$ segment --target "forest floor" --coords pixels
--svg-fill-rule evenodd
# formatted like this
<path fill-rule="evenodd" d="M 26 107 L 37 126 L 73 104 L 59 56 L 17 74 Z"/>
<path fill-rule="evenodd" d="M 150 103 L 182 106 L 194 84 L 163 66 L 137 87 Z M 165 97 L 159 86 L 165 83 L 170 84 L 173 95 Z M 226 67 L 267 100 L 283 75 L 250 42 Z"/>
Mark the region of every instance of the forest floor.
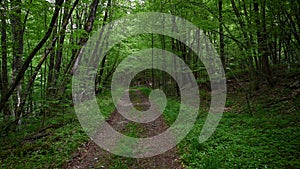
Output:
<path fill-rule="evenodd" d="M 44 125 L 40 124 L 42 116 L 37 115 L 30 118 L 24 118 L 22 126 L 16 131 L 0 136 L 0 168 L 103 168 L 115 169 L 152 168 L 185 168 L 190 169 L 197 168 L 201 169 L 208 168 L 299 168 L 300 164 L 300 78 L 299 70 L 288 74 L 279 74 L 275 77 L 276 83 L 273 88 L 269 87 L 264 83 L 254 90 L 249 89 L 250 81 L 247 75 L 238 77 L 239 81 L 233 78 L 227 78 L 228 91 L 225 112 L 214 134 L 206 142 L 199 144 L 198 139 L 206 119 L 210 101 L 210 92 L 203 86 L 199 86 L 201 106 L 197 120 L 189 134 L 174 148 L 161 155 L 150 158 L 141 159 L 127 158 L 114 155 L 98 147 L 84 132 L 77 118 L 73 108 L 70 103 L 56 107 L 51 107 L 52 116 L 47 117 Z M 180 104 L 179 100 L 175 98 L 168 98 L 168 102 L 162 117 L 146 125 L 130 122 L 125 119 L 116 111 L 109 91 L 105 91 L 96 97 L 102 114 L 106 117 L 107 121 L 115 130 L 132 137 L 149 137 L 165 131 L 176 119 Z M 131 91 L 131 101 L 135 103 L 135 108 L 146 109 L 149 105 L 147 94 L 143 89 Z M 247 106 L 247 99 L 248 95 L 249 106 Z"/>
<path fill-rule="evenodd" d="M 132 159 L 118 156 L 110 153 L 102 149 L 92 141 L 89 141 L 80 147 L 78 151 L 72 155 L 72 160 L 62 168 L 76 169 L 93 168 L 122 168 L 141 169 L 162 168 L 179 169 L 184 168 L 181 164 L 180 157 L 177 153 L 177 148 L 175 147 L 168 151 L 162 154 L 147 158 L 140 158 Z M 154 136 L 163 132 L 167 130 L 168 126 L 162 116 L 159 117 L 155 120 L 153 122 L 141 124 L 142 123 L 135 123 L 125 118 L 115 109 L 107 121 L 114 129 L 121 133 L 137 137 L 149 137 Z M 150 107 L 150 103 L 148 97 L 139 90 L 137 89 L 135 90 L 131 90 L 130 94 L 130 98 L 135 108 L 141 110 L 145 111 Z"/>

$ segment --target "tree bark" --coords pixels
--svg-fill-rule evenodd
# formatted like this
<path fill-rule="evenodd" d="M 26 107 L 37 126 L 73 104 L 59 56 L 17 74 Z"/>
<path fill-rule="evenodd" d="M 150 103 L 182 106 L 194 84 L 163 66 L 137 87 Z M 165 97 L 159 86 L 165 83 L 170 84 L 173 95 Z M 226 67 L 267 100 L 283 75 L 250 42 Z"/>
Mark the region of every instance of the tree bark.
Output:
<path fill-rule="evenodd" d="M 104 69 L 107 56 L 108 55 L 105 55 L 102 60 L 101 62 L 100 69 L 98 76 L 97 75 L 98 79 L 96 81 L 96 86 L 98 85 L 102 85 L 100 84 L 103 83 L 102 77 L 104 73 Z M 111 0 L 108 0 L 107 5 L 107 7 L 105 11 L 105 15 L 104 15 L 102 27 L 104 27 L 105 26 L 107 21 L 109 17 L 109 15 L 111 15 L 110 11 L 111 5 Z M 96 91 L 97 90 L 99 91 L 96 93 L 101 93 L 103 88 L 101 86 L 100 88 L 96 87 Z M 101 49 L 102 49 L 104 44 L 102 44 Z"/>
<path fill-rule="evenodd" d="M 21 0 L 11 0 L 11 18 L 12 38 L 12 52 L 13 56 L 12 67 L 12 81 L 16 81 L 17 75 L 20 70 L 23 60 L 23 55 L 24 37 L 23 24 L 21 18 L 22 12 L 21 8 L 22 4 Z M 22 100 L 21 96 L 22 88 L 22 77 L 19 82 L 16 86 L 16 92 L 13 96 L 13 110 L 15 118 L 19 118 L 21 115 L 21 111 L 19 114 L 18 111 L 17 112 L 18 108 L 19 107 Z M 21 123 L 18 121 L 15 126 L 17 126 L 17 123 Z M 4 98 L 5 100 L 5 95 Z"/>
<path fill-rule="evenodd" d="M 263 0 L 262 6 L 261 8 L 262 14 L 261 19 L 262 17 L 262 22 L 260 22 L 260 15 L 259 8 L 259 4 L 257 0 L 254 0 L 254 9 L 256 17 L 255 20 L 257 27 L 257 34 L 258 52 L 259 57 L 260 55 L 261 70 L 263 74 L 263 78 L 264 76 L 268 83 L 268 84 L 272 86 L 273 85 L 272 74 L 270 68 L 270 66 L 268 56 L 269 54 L 267 46 L 267 38 L 265 12 L 265 1 Z"/>
<path fill-rule="evenodd" d="M 1 48 L 2 60 L 2 64 L 1 69 L 2 67 L 1 76 L 1 82 L 2 86 L 1 91 L 1 102 L 2 100 L 6 94 L 8 86 L 8 79 L 7 60 L 7 35 L 6 31 L 7 27 L 6 18 L 6 0 L 4 0 L 2 5 L 3 9 L 2 11 L 1 9 Z M 4 120 L 6 120 L 10 114 L 9 111 L 7 104 L 5 104 L 3 108 Z"/>
<path fill-rule="evenodd" d="M 56 5 L 55 10 L 50 23 L 49 26 L 49 27 L 44 37 L 43 38 L 33 50 L 29 55 L 23 64 L 19 71 L 19 72 L 16 77 L 11 86 L 6 94 L 3 98 L 0 105 L 0 112 L 3 108 L 3 107 L 10 97 L 24 76 L 25 72 L 28 68 L 29 67 L 32 60 L 37 53 L 43 46 L 46 42 L 52 33 L 52 31 L 58 17 L 63 1 L 64 0 L 56 0 Z"/>
<path fill-rule="evenodd" d="M 220 34 L 219 32 L 220 42 L 220 56 L 221 60 L 224 70 L 225 72 L 226 70 L 226 65 L 225 50 L 224 36 L 222 23 L 223 21 L 223 12 L 222 14 L 223 6 L 223 1 L 221 0 L 219 0 L 219 22 L 220 22 L 219 26 L 219 30 Z"/>
<path fill-rule="evenodd" d="M 91 9 L 87 20 L 84 26 L 84 31 L 85 29 L 86 36 L 81 37 L 78 43 L 77 44 L 78 46 L 82 46 L 87 42 L 88 38 L 88 36 L 92 30 L 96 16 L 97 10 L 99 4 L 99 0 L 93 0 L 93 1 L 90 6 L 90 10 Z M 64 75 L 72 75 L 76 69 L 77 65 L 78 61 L 79 63 L 80 58 L 78 57 L 81 51 L 80 49 L 73 51 L 73 53 L 69 62 L 64 72 Z M 63 81 L 61 86 L 57 94 L 63 94 L 66 88 L 66 85 L 69 81 L 71 79 L 65 78 Z"/>
<path fill-rule="evenodd" d="M 89 35 L 92 30 L 95 18 L 96 18 L 96 14 L 99 2 L 99 0 L 93 0 L 93 1 L 90 6 L 90 12 L 87 21 L 84 26 L 84 29 L 87 35 Z M 78 50 L 74 52 L 68 65 L 66 70 L 65 70 L 64 74 L 73 74 L 76 68 L 76 62 L 77 64 L 79 60 L 78 56 L 80 52 L 80 50 Z M 83 46 L 87 41 L 88 39 L 87 37 L 89 36 L 83 36 L 85 37 L 81 37 L 77 45 L 79 46 Z"/>
<path fill-rule="evenodd" d="M 63 54 L 63 45 L 65 40 L 66 26 L 68 24 L 63 24 L 66 23 L 70 18 L 69 10 L 66 6 L 65 10 L 64 8 L 63 21 L 61 32 L 61 35 L 59 39 L 58 47 L 55 60 L 55 65 L 53 81 L 54 79 L 54 85 L 56 85 L 58 80 L 61 67 L 62 58 Z M 66 0 L 66 4 L 67 6 L 70 2 L 70 0 Z M 73 7 L 72 12 L 74 9 L 74 8 L 77 4 Z M 77 2 L 78 4 L 78 1 Z"/>
<path fill-rule="evenodd" d="M 23 98 L 26 98 L 27 97 L 32 86 L 40 69 L 41 69 L 42 65 L 46 59 L 50 52 L 52 52 L 59 37 L 58 37 L 61 32 L 65 32 L 65 30 L 68 24 L 68 21 L 72 14 L 79 1 L 80 0 L 76 0 L 73 5 L 72 8 L 69 12 L 67 16 L 62 25 L 62 28 L 58 34 L 55 34 L 55 35 L 51 43 L 49 48 L 45 51 L 45 53 L 41 59 L 36 67 L 34 72 L 29 81 L 27 85 L 27 87 L 25 91 L 22 96 Z M 25 103 L 25 99 L 21 102 L 20 107 L 18 111 L 22 111 L 22 110 L 24 107 Z"/>

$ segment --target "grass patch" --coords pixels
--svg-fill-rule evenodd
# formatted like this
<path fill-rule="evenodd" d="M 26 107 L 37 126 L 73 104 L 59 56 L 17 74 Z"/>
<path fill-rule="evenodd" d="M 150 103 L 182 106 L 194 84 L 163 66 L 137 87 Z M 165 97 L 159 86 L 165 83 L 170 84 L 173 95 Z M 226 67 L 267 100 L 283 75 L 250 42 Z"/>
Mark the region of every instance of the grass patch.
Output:
<path fill-rule="evenodd" d="M 193 128 L 185 139 L 178 145 L 183 163 L 187 168 L 273 168 L 297 168 L 300 164 L 300 151 L 300 134 L 299 130 L 300 126 L 300 114 L 295 112 L 291 113 L 289 108 L 290 104 L 281 104 L 279 109 L 277 104 L 272 107 L 268 107 L 264 105 L 264 101 L 261 100 L 254 104 L 257 105 L 255 114 L 252 116 L 246 113 L 238 113 L 239 106 L 229 112 L 225 112 L 215 132 L 209 140 L 201 144 L 197 142 L 206 116 L 205 112 L 200 112 L 198 119 Z M 175 112 L 180 104 L 174 100 L 169 100 L 167 110 L 163 113 L 169 125 L 173 123 L 177 116 Z M 234 105 L 236 100 L 230 100 L 226 105 Z M 288 113 L 282 113 L 285 109 Z"/>
<path fill-rule="evenodd" d="M 4 168 L 58 168 L 62 165 L 67 161 L 74 150 L 83 142 L 88 140 L 87 136 L 81 128 L 80 124 L 76 120 L 75 122 L 76 117 L 73 112 L 68 112 L 70 113 L 65 114 L 65 120 L 69 122 L 66 123 L 57 128 L 49 128 L 44 131 L 32 136 L 35 136 L 31 139 L 23 139 L 24 141 L 15 140 L 11 138 L 12 143 L 10 143 L 13 147 L 7 149 L 1 152 L 7 157 L 1 159 L 1 167 Z M 47 124 L 55 123 L 60 120 L 58 117 L 47 120 Z M 45 135 L 41 137 L 34 137 L 37 135 Z"/>
<path fill-rule="evenodd" d="M 76 151 L 81 144 L 89 140 L 89 138 L 83 130 L 78 121 L 73 108 L 68 108 L 63 112 L 51 112 L 56 115 L 54 116 L 46 118 L 45 127 L 41 128 L 39 124 L 40 124 L 41 117 L 37 116 L 34 118 L 23 120 L 24 124 L 19 131 L 11 133 L 7 136 L 0 138 L 0 149 L 1 151 L 0 168 L 59 168 L 71 158 L 71 154 Z M 97 99 L 100 108 L 105 117 L 107 118 L 114 109 L 114 107 L 109 93 L 102 93 Z"/>
<path fill-rule="evenodd" d="M 204 109 L 200 110 L 196 123 L 185 139 L 179 143 L 178 148 L 182 163 L 187 168 L 293 168 L 297 168 L 300 164 L 300 131 L 299 97 L 293 97 L 289 100 L 280 99 L 292 91 L 282 91 L 286 93 L 278 99 L 276 95 L 272 97 L 267 97 L 265 93 L 251 101 L 254 113 L 253 116 L 244 112 L 245 106 L 240 102 L 241 98 L 239 95 L 230 95 L 225 106 L 230 108 L 224 114 L 215 132 L 207 141 L 201 144 L 197 142 L 207 115 Z M 20 130 L 0 138 L 1 151 L 0 168 L 59 168 L 71 158 L 71 155 L 81 144 L 89 139 L 82 129 L 72 108 L 68 108 L 63 112 L 55 112 L 55 116 L 46 119 L 45 126 L 51 126 L 37 133 L 42 128 L 38 125 L 41 119 L 39 116 L 28 118 L 23 121 L 26 125 L 21 126 Z M 180 103 L 175 99 L 169 98 L 163 116 L 169 126 L 177 119 Z M 102 112 L 107 119 L 115 108 L 109 93 L 104 93 L 96 99 Z M 109 160 L 110 168 L 128 168 L 134 164 L 135 159 L 125 158 L 112 155 L 113 157 Z M 139 137 L 139 124 L 133 123 L 126 124 L 125 134 L 132 137 Z M 151 89 L 141 89 L 144 95 L 149 95 Z M 44 136 L 34 138 L 40 134 L 45 134 Z M 102 168 L 100 162 L 96 167 Z"/>

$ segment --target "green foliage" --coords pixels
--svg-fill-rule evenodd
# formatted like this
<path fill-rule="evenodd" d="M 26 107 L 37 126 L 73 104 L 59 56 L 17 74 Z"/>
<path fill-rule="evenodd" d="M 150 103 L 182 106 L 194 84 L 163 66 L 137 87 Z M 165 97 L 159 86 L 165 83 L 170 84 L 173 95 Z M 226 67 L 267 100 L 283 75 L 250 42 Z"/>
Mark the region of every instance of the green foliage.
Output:
<path fill-rule="evenodd" d="M 35 139 L 25 140 L 25 142 L 18 142 L 18 140 L 15 140 L 15 144 L 16 148 L 11 149 L 10 151 L 6 151 L 6 158 L 2 158 L 1 163 L 1 168 L 58 168 L 62 165 L 69 159 L 71 154 L 83 142 L 88 140 L 87 135 L 83 132 L 81 127 L 78 122 L 71 122 L 73 123 L 68 123 L 57 129 L 53 128 L 46 129 L 42 134 L 46 133 L 43 137 Z M 76 118 L 73 114 L 72 119 Z"/>
<path fill-rule="evenodd" d="M 65 31 L 61 30 L 66 11 L 70 10 L 73 2 L 69 1 L 63 4 L 55 27 L 44 46 L 42 46 L 30 62 L 21 83 L 20 94 L 25 103 L 21 120 L 22 124 L 12 128 L 16 109 L 13 105 L 17 102 L 16 89 L 9 101 L 9 113 L 0 111 L 0 126 L 10 126 L 1 131 L 0 146 L 0 168 L 58 168 L 70 158 L 70 154 L 77 149 L 80 144 L 88 139 L 82 130 L 73 111 L 69 108 L 71 104 L 72 86 L 69 72 L 84 42 L 92 33 L 97 31 L 105 24 L 128 14 L 151 11 L 163 12 L 185 18 L 200 28 L 203 32 L 214 45 L 218 52 L 221 48 L 221 34 L 224 34 L 226 62 L 226 77 L 237 80 L 236 77 L 241 77 L 243 81 L 235 83 L 233 88 L 243 92 L 247 90 L 248 81 L 254 79 L 263 85 L 267 81 L 276 81 L 278 86 L 284 86 L 280 95 L 274 93 L 273 89 L 258 94 L 252 91 L 246 94 L 254 100 L 248 105 L 252 106 L 253 116 L 247 114 L 248 108 L 245 103 L 241 103 L 244 96 L 230 96 L 226 104 L 227 111 L 213 136 L 206 143 L 198 144 L 198 137 L 205 120 L 207 107 L 201 108 L 195 126 L 186 139 L 180 143 L 179 147 L 183 162 L 188 168 L 295 168 L 299 166 L 299 141 L 299 110 L 300 100 L 298 92 L 299 84 L 299 25 L 298 19 L 299 5 L 296 1 L 283 1 L 279 0 L 253 1 L 223 1 L 223 9 L 219 10 L 218 1 L 198 0 L 183 1 L 179 0 L 143 1 L 112 1 L 111 7 L 107 7 L 107 1 L 100 2 L 93 22 L 90 18 L 91 1 L 81 0 L 72 13 Z M 55 5 L 44 0 L 24 1 L 11 1 L 18 3 L 15 5 L 1 0 L 0 21 L 6 21 L 6 27 L 1 27 L 1 53 L 7 46 L 7 65 L 2 64 L 5 57 L 1 55 L 1 83 L 3 70 L 7 66 L 8 84 L 14 81 L 13 70 L 22 67 L 23 62 L 45 35 L 54 12 Z M 167 36 L 143 34 L 128 38 L 113 47 L 107 55 L 105 64 L 100 69 L 104 71 L 96 84 L 103 92 L 96 98 L 101 112 L 107 120 L 115 109 L 110 93 L 105 89 L 109 88 L 113 73 L 122 60 L 140 50 L 154 47 L 161 48 L 176 54 L 186 62 L 197 76 L 196 80 L 200 86 L 209 84 L 205 67 L 192 51 L 178 41 Z M 148 69 L 135 80 L 140 84 L 154 82 L 153 86 L 163 89 L 168 94 L 175 96 L 179 95 L 171 78 L 156 70 L 152 72 Z M 165 120 L 169 126 L 177 119 L 180 105 L 176 99 L 168 97 L 167 106 L 163 114 Z M 30 89 L 26 91 L 27 85 L 35 71 L 39 62 L 49 49 L 49 56 L 42 65 Z M 127 124 L 125 134 L 134 137 L 138 137 L 139 124 Z M 207 104 L 211 98 L 206 94 L 210 91 L 200 91 L 201 105 Z M 15 62 L 14 46 L 22 48 L 19 67 Z M 24 36 L 15 41 L 14 26 L 20 26 L 24 32 Z M 127 168 L 121 158 L 117 157 L 111 168 Z M 152 89 L 141 87 L 135 87 L 131 94 L 139 90 L 148 97 Z M 292 84 L 280 84 L 279 80 L 293 78 Z M 132 69 L 141 65 L 129 63 L 123 71 Z M 8 92 L 0 84 L 1 98 Z M 133 97 L 132 101 L 140 102 L 140 97 Z M 63 52 L 60 60 L 58 55 L 61 46 Z M 18 24 L 13 21 L 18 17 L 22 18 Z M 249 83 L 250 88 L 257 88 L 256 84 Z M 94 23 L 92 30 L 84 30 L 92 24 Z M 53 47 L 49 46 L 55 38 L 57 40 Z M 191 43 L 197 46 L 196 39 Z M 254 5 L 258 5 L 258 9 L 254 9 Z M 21 12 L 15 11 L 20 7 Z M 219 14 L 222 13 L 222 21 Z M 22 97 L 28 92 L 28 96 Z M 7 34 L 5 38 L 3 31 Z"/>
<path fill-rule="evenodd" d="M 115 109 L 112 98 L 111 97 L 111 93 L 108 91 L 104 91 L 104 92 L 97 96 L 97 102 L 99 106 L 99 110 L 100 109 L 103 116 L 107 119 L 111 114 L 114 110 Z"/>
<path fill-rule="evenodd" d="M 149 96 L 152 90 L 148 88 L 142 87 L 138 87 L 137 89 L 143 93 L 144 95 Z"/>
<path fill-rule="evenodd" d="M 33 131 L 39 131 L 37 123 L 41 118 L 33 119 L 26 119 L 27 125 L 25 129 L 15 133 L 10 133 L 9 137 L 1 138 L 1 155 L 0 167 L 3 168 L 59 168 L 71 158 L 71 154 L 84 142 L 88 141 L 90 139 L 83 130 L 78 121 L 73 109 L 68 108 L 65 112 L 58 112 L 55 116 L 46 119 L 45 126 L 49 127 L 37 133 Z M 99 95 L 97 100 L 105 117 L 109 117 L 110 113 L 114 110 L 114 107 L 111 98 L 111 96 L 106 92 L 100 95 Z M 35 137 L 41 135 L 41 137 Z M 5 144 L 9 142 L 11 144 Z"/>
<path fill-rule="evenodd" d="M 178 145 L 184 165 L 188 168 L 294 168 L 300 165 L 299 160 L 296 158 L 300 155 L 298 150 L 300 146 L 299 141 L 300 136 L 298 130 L 300 126 L 297 122 L 300 120 L 300 116 L 298 113 L 286 114 L 279 114 L 280 110 L 275 108 L 271 109 L 257 105 L 257 112 L 254 116 L 250 116 L 247 114 L 241 114 L 235 113 L 236 109 L 229 112 L 225 112 L 223 117 L 218 127 L 213 135 L 209 140 L 202 144 L 198 143 L 198 138 L 205 120 L 205 117 L 200 117 L 197 121 L 192 130 L 184 140 Z M 166 115 L 169 119 L 176 119 L 176 113 L 165 111 Z M 238 104 L 234 100 L 230 100 L 226 105 L 231 105 Z M 172 105 L 178 105 L 180 104 L 172 101 Z M 286 107 L 281 107 L 281 109 L 286 109 Z"/>
<path fill-rule="evenodd" d="M 167 105 L 165 111 L 163 113 L 164 118 L 167 124 L 170 125 L 175 122 L 175 121 L 177 118 L 180 106 L 180 104 L 178 104 L 178 102 L 174 99 L 168 99 Z"/>

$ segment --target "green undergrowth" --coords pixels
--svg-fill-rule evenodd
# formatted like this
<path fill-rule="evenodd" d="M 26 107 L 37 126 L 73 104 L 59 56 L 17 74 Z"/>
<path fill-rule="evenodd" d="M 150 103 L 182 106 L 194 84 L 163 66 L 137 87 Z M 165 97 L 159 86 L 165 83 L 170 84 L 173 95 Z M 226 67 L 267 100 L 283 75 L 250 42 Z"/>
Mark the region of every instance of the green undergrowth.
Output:
<path fill-rule="evenodd" d="M 271 89 L 267 88 L 258 91 L 256 96 L 249 99 L 250 110 L 246 103 L 245 97 L 244 93 L 235 91 L 228 93 L 225 110 L 222 118 L 217 128 L 211 137 L 205 143 L 199 143 L 198 139 L 207 116 L 207 112 L 210 98 L 209 93 L 204 92 L 200 92 L 201 104 L 197 120 L 192 129 L 184 140 L 179 143 L 178 148 L 182 163 L 187 168 L 206 168 L 210 169 L 221 168 L 297 168 L 300 164 L 300 151 L 300 134 L 299 130 L 300 126 L 300 98 L 295 96 L 295 90 L 280 87 Z M 168 98 L 167 106 L 163 114 L 165 121 L 170 126 L 177 118 L 180 106 L 179 99 Z M 139 89 L 144 94 L 148 96 L 151 90 L 149 89 Z"/>
<path fill-rule="evenodd" d="M 133 93 L 134 91 L 138 90 L 143 94 L 147 96 L 149 96 L 149 94 L 150 94 L 152 90 L 149 88 L 141 86 L 137 87 L 131 87 L 129 91 L 131 92 L 129 93 Z"/>
<path fill-rule="evenodd" d="M 182 164 L 187 168 L 214 168 L 297 168 L 300 164 L 300 134 L 299 130 L 300 126 L 300 98 L 292 96 L 293 90 L 283 89 L 279 92 L 275 90 L 273 91 L 259 92 L 260 96 L 253 97 L 250 101 L 252 111 L 252 115 L 248 113 L 243 94 L 235 93 L 229 93 L 227 98 L 226 109 L 220 122 L 214 134 L 205 142 L 200 144 L 198 140 L 200 134 L 207 115 L 206 111 L 208 107 L 203 106 L 200 110 L 194 126 L 185 139 L 179 143 L 178 148 Z M 45 127 L 50 126 L 49 128 L 43 128 L 35 125 L 38 118 L 25 121 L 27 124 L 19 131 L 0 138 L 1 150 L 1 155 L 0 168 L 59 168 L 67 162 L 82 143 L 88 140 L 88 137 L 82 129 L 72 108 L 66 108 L 64 112 L 55 112 L 56 116 L 46 119 Z M 166 124 L 171 125 L 176 119 L 181 105 L 177 99 L 168 98 L 167 106 L 163 114 Z M 101 111 L 106 118 L 115 110 L 109 93 L 103 93 L 97 100 Z M 129 168 L 135 163 L 135 159 L 121 157 L 113 155 L 109 160 L 109 168 Z M 135 123 L 133 124 L 129 123 L 125 128 L 125 134 L 134 137 L 139 137 L 139 126 Z M 151 89 L 139 89 L 144 95 L 149 95 Z M 200 93 L 202 98 L 210 98 L 203 93 Z M 95 166 L 101 168 L 102 164 L 100 163 Z M 37 137 L 40 134 L 45 134 L 45 136 Z M 208 102 L 202 99 L 203 103 Z M 36 132 L 42 129 L 44 129 L 40 132 Z"/>
<path fill-rule="evenodd" d="M 0 168 L 26 168 L 30 169 L 35 168 L 61 168 L 70 159 L 72 154 L 77 151 L 78 147 L 83 143 L 89 140 L 89 138 L 85 133 L 80 125 L 73 108 L 72 105 L 68 105 L 68 107 L 63 109 L 63 112 L 50 112 L 55 115 L 46 118 L 45 124 L 42 128 L 39 123 L 40 117 L 36 117 L 35 119 L 23 119 L 24 124 L 18 131 L 10 133 L 6 136 L 0 138 L 1 150 Z M 98 97 L 97 101 L 101 110 L 105 117 L 108 117 L 114 108 L 109 92 L 105 92 Z"/>
<path fill-rule="evenodd" d="M 240 96 L 233 94 L 229 94 L 229 99 L 226 104 L 227 111 L 224 114 L 214 134 L 205 142 L 201 144 L 198 141 L 207 114 L 204 110 L 200 110 L 198 118 L 193 128 L 188 135 L 178 146 L 183 165 L 187 168 L 264 168 L 296 168 L 300 166 L 300 151 L 300 134 L 299 130 L 300 126 L 300 121 L 299 106 L 295 105 L 299 102 L 299 98 L 294 98 L 294 100 L 286 101 L 270 105 L 269 99 L 281 100 L 276 98 L 271 99 L 269 95 L 265 95 L 251 101 L 253 114 L 243 113 L 246 109 L 246 105 L 240 105 Z M 181 104 L 176 101 L 171 99 L 164 114 L 167 121 L 170 125 L 176 119 L 178 108 Z"/>
<path fill-rule="evenodd" d="M 46 125 L 46 129 L 40 132 L 34 132 L 30 133 L 26 136 L 20 141 L 19 139 L 15 140 L 13 136 L 15 134 L 9 136 L 11 141 L 8 143 L 10 147 L 1 147 L 5 149 L 2 150 L 1 167 L 4 168 L 58 168 L 67 161 L 73 151 L 76 150 L 80 143 L 88 140 L 88 138 L 82 129 L 79 123 L 76 119 L 76 115 L 72 111 L 71 108 L 68 112 L 63 115 L 64 120 L 58 120 L 62 117 L 53 117 L 47 120 Z"/>
<path fill-rule="evenodd" d="M 100 94 L 100 95 L 97 96 L 97 102 L 99 106 L 99 108 L 101 112 L 101 113 L 105 118 L 106 120 L 109 116 L 110 118 L 111 113 L 115 110 L 115 105 L 114 107 L 113 101 L 111 97 L 111 93 L 109 91 L 105 91 L 105 92 Z"/>

